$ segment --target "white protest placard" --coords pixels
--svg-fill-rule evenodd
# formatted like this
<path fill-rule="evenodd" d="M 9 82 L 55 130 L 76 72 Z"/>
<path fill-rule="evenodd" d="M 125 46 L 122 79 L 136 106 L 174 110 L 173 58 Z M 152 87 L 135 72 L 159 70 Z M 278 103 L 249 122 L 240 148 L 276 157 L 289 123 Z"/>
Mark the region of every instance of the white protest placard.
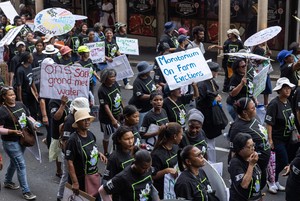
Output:
<path fill-rule="evenodd" d="M 126 55 L 121 55 L 119 56 L 114 58 L 112 62 L 107 62 L 107 68 L 115 69 L 117 73 L 116 80 L 117 81 L 123 80 L 125 78 L 133 77 L 134 74 L 127 58 Z"/>
<path fill-rule="evenodd" d="M 93 63 L 99 63 L 104 62 L 105 58 L 105 42 L 96 42 L 92 43 L 88 43 L 84 44 L 90 49 L 90 57 Z"/>
<path fill-rule="evenodd" d="M 128 38 L 120 37 L 116 37 L 116 42 L 119 47 L 120 54 L 121 53 L 129 55 L 139 55 L 139 50 L 138 39 Z"/>
<path fill-rule="evenodd" d="M 254 76 L 253 81 L 253 96 L 256 97 L 264 91 L 265 89 L 267 77 L 268 72 L 269 68 L 268 66 L 266 67 L 264 67 L 258 74 Z"/>
<path fill-rule="evenodd" d="M 156 57 L 156 60 L 166 80 L 166 81 L 170 88 L 170 90 L 173 90 L 183 86 L 188 85 L 194 82 L 198 82 L 212 78 L 212 74 L 202 53 L 199 48 L 192 48 L 194 49 L 189 49 L 185 51 L 182 51 L 166 55 Z"/>
<path fill-rule="evenodd" d="M 79 194 L 77 197 L 73 192 L 71 184 L 67 183 L 66 184 L 64 190 L 63 198 L 62 201 L 95 201 L 95 198 L 87 194 L 87 193 L 80 190 L 79 189 Z"/>
<path fill-rule="evenodd" d="M 18 26 L 10 30 L 9 31 L 1 40 L 0 43 L 0 47 L 5 45 L 9 45 L 14 39 L 18 34 L 24 26 L 25 25 L 20 25 L 22 26 Z"/>
<path fill-rule="evenodd" d="M 77 97 L 84 97 L 88 98 L 89 90 L 89 86 L 90 68 L 84 68 L 79 66 L 72 65 L 74 66 L 60 65 L 55 63 L 51 63 L 43 62 L 41 65 L 41 69 L 40 92 L 40 97 L 54 99 L 60 99 L 62 95 L 68 96 L 69 100 L 73 100 Z"/>
<path fill-rule="evenodd" d="M 14 22 L 13 20 L 15 19 L 13 18 L 19 14 L 17 12 L 11 3 L 10 1 L 8 1 L 0 3 L 0 7 L 3 12 L 4 12 L 5 16 L 9 19 L 11 24 L 15 23 Z"/>

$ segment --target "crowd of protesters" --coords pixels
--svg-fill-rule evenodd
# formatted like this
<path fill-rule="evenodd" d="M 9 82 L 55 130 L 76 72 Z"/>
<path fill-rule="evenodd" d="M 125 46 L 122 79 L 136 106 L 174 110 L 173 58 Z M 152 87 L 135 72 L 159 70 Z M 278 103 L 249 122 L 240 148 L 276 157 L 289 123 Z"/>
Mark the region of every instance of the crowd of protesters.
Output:
<path fill-rule="evenodd" d="M 8 68 L 7 79 L 0 78 L 1 91 L 0 124 L 0 132 L 4 150 L 10 159 L 9 165 L 5 171 L 4 187 L 13 190 L 21 188 L 25 200 L 32 200 L 37 197 L 31 191 L 27 178 L 24 154 L 25 148 L 18 142 L 22 137 L 21 122 L 26 122 L 26 116 L 31 117 L 41 122 L 46 127 L 47 137 L 42 141 L 49 147 L 49 161 L 56 161 L 56 176 L 60 177 L 57 199 L 62 201 L 65 183 L 70 183 L 75 194 L 84 191 L 93 196 L 98 200 L 157 200 L 165 198 L 164 181 L 168 175 L 176 179 L 173 198 L 210 201 L 218 199 L 203 169 L 206 159 L 212 163 L 218 162 L 216 157 L 215 140 L 226 126 L 215 126 L 212 109 L 216 107 L 224 113 L 221 94 L 215 79 L 218 75 L 219 63 L 207 62 L 213 76 L 210 80 L 191 84 L 186 91 L 180 88 L 170 90 L 157 63 L 152 66 L 144 60 L 137 64 L 138 73 L 132 85 L 126 77 L 123 81 L 125 90 L 132 90 L 132 95 L 127 106 L 122 97 L 121 86 L 116 80 L 117 70 L 107 68 L 107 63 L 121 55 L 115 37 L 126 37 L 126 24 L 117 22 L 114 29 L 104 27 L 98 22 L 90 30 L 85 22 L 61 36 L 44 35 L 38 32 L 33 32 L 26 25 L 10 44 L 4 47 L 3 59 Z M 279 53 L 277 58 L 280 63 L 281 76 L 273 90 L 279 95 L 269 102 L 268 95 L 272 93 L 272 87 L 268 79 L 266 85 L 264 105 L 266 109 L 266 116 L 264 121 L 257 119 L 256 112 L 257 101 L 253 95 L 253 76 L 263 67 L 270 67 L 269 63 L 230 56 L 225 56 L 222 65 L 225 71 L 223 91 L 228 93 L 227 108 L 233 122 L 230 124 L 229 137 L 231 149 L 228 159 L 228 164 L 231 181 L 230 192 L 230 201 L 262 200 L 262 190 L 266 184 L 271 194 L 286 190 L 286 201 L 297 200 L 299 192 L 288 189 L 299 185 L 299 154 L 296 154 L 300 143 L 290 142 L 292 134 L 299 128 L 300 123 L 298 82 L 300 65 L 298 60 L 299 44 L 292 46 L 293 50 L 284 50 Z M 63 65 L 77 64 L 84 68 L 90 68 L 89 98 L 78 97 L 70 102 L 65 94 L 59 100 L 39 97 L 40 87 L 33 74 L 34 69 L 40 67 L 44 63 L 55 63 Z M 174 22 L 166 22 L 157 49 L 157 55 L 163 55 L 183 51 L 190 48 L 199 48 L 205 56 L 203 41 L 205 30 L 200 26 L 193 27 L 189 41 L 188 30 L 181 28 L 176 32 Z M 207 49 L 217 48 L 228 53 L 243 51 L 244 47 L 238 30 L 232 29 L 227 31 L 228 39 L 223 46 L 213 45 Z M 105 61 L 94 65 L 89 56 L 90 51 L 85 43 L 105 41 Z M 99 128 L 95 134 L 88 130 L 95 117 L 90 115 L 90 109 L 95 103 L 97 96 L 99 101 Z M 3 15 L 1 21 L 2 37 L 10 30 L 26 22 L 17 16 L 11 25 Z M 268 57 L 271 53 L 265 43 L 252 49 L 254 53 Z M 279 174 L 284 168 L 289 175 L 286 188 L 278 182 Z M 106 164 L 103 178 L 100 179 L 98 164 L 99 160 Z M 96 137 L 101 131 L 103 135 L 102 144 L 96 144 Z M 195 108 L 188 111 L 186 106 L 193 102 Z M 16 170 L 19 185 L 12 180 Z M 96 81 L 100 82 L 100 87 L 96 89 Z M 112 142 L 112 150 L 109 150 L 109 142 Z M 0 155 L 0 171 L 3 165 Z M 97 182 L 90 185 L 90 181 Z"/>

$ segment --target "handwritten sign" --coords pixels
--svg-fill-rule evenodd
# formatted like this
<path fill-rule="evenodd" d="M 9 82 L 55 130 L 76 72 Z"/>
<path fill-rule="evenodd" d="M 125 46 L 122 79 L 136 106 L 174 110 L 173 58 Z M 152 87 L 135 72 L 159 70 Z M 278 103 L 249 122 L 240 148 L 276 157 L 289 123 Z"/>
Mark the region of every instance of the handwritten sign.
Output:
<path fill-rule="evenodd" d="M 173 90 L 183 86 L 188 85 L 194 82 L 198 82 L 212 78 L 212 74 L 202 53 L 199 48 L 188 49 L 188 50 L 175 53 L 156 57 L 156 60 L 171 90 Z"/>
<path fill-rule="evenodd" d="M 134 74 L 127 58 L 126 55 L 121 55 L 119 56 L 114 58 L 113 61 L 114 62 L 107 62 L 107 68 L 111 68 L 116 70 L 117 74 L 116 79 L 116 81 L 123 80 L 125 78 L 133 77 Z"/>
<path fill-rule="evenodd" d="M 70 11 L 60 8 L 49 8 L 39 12 L 35 17 L 34 22 L 35 27 L 35 31 L 39 31 L 45 34 L 50 34 L 54 36 L 57 35 L 62 35 L 68 32 L 74 27 L 75 23 L 75 19 L 73 15 Z"/>
<path fill-rule="evenodd" d="M 19 26 L 10 30 L 9 31 L 1 40 L 0 43 L 0 47 L 4 46 L 5 45 L 9 45 L 19 33 L 24 26 L 25 25 L 20 25 L 22 26 Z"/>
<path fill-rule="evenodd" d="M 116 42 L 119 47 L 120 54 L 121 53 L 129 55 L 139 55 L 139 49 L 138 40 L 136 39 L 120 37 L 116 37 Z"/>
<path fill-rule="evenodd" d="M 90 57 L 93 63 L 99 63 L 104 62 L 105 58 L 105 42 L 96 42 L 92 43 L 88 43 L 84 44 L 90 49 Z"/>
<path fill-rule="evenodd" d="M 40 97 L 47 98 L 56 99 L 60 99 L 62 95 L 66 95 L 71 101 L 77 97 L 84 97 L 88 98 L 89 88 L 89 80 L 90 68 L 84 68 L 80 66 L 74 66 L 60 65 L 55 63 L 51 63 L 43 62 L 41 66 L 40 94 Z"/>
<path fill-rule="evenodd" d="M 263 68 L 258 74 L 254 76 L 253 81 L 253 87 L 254 93 L 253 91 L 253 96 L 256 97 L 260 94 L 265 90 L 266 83 L 268 71 L 269 70 L 269 66 L 267 66 Z"/>

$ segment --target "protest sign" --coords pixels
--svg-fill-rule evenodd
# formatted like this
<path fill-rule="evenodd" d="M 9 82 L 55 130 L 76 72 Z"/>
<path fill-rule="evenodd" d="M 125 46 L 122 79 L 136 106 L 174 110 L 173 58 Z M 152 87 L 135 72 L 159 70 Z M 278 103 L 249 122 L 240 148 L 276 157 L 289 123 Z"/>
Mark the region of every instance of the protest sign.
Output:
<path fill-rule="evenodd" d="M 15 28 L 11 29 L 10 29 L 8 33 L 6 34 L 5 35 L 1 40 L 0 43 L 0 47 L 1 47 L 5 45 L 9 45 L 14 39 L 18 34 L 24 26 L 25 25 L 22 25 Z"/>
<path fill-rule="evenodd" d="M 156 57 L 156 60 L 166 80 L 166 81 L 170 88 L 170 90 L 173 90 L 183 86 L 188 85 L 194 82 L 198 82 L 212 78 L 212 74 L 199 48 L 192 48 L 194 49 L 189 49 L 185 51 L 182 51 L 175 53 Z"/>
<path fill-rule="evenodd" d="M 124 79 L 125 78 L 133 77 L 134 74 L 127 58 L 126 55 L 121 55 L 119 56 L 114 58 L 113 61 L 114 62 L 107 62 L 107 68 L 115 69 L 117 73 L 116 81 L 119 81 Z"/>
<path fill-rule="evenodd" d="M 13 24 L 14 20 L 14 17 L 17 16 L 18 16 L 18 14 L 14 7 L 13 6 L 10 1 L 8 1 L 0 3 L 0 7 L 3 12 L 8 19 L 9 19 L 11 24 Z"/>
<path fill-rule="evenodd" d="M 33 73 L 33 80 L 36 85 L 39 85 L 41 76 L 41 67 L 37 67 L 32 69 Z"/>
<path fill-rule="evenodd" d="M 264 67 L 258 74 L 254 76 L 253 81 L 253 96 L 256 97 L 264 91 L 265 89 L 267 77 L 268 72 L 269 68 L 268 66 L 266 67 Z"/>
<path fill-rule="evenodd" d="M 64 95 L 68 96 L 69 100 L 73 100 L 77 97 L 84 97 L 88 98 L 89 90 L 89 86 L 90 68 L 84 68 L 79 66 L 72 65 L 74 66 L 60 65 L 55 63 L 51 63 L 43 62 L 41 66 L 40 94 L 40 97 L 46 98 L 57 99 L 61 99 L 61 96 Z"/>
<path fill-rule="evenodd" d="M 58 35 L 62 35 L 68 32 L 74 27 L 75 23 L 75 19 L 73 15 L 70 11 L 60 8 L 49 8 L 39 12 L 35 17 L 34 22 L 35 27 L 35 31 L 39 31 L 45 34 L 49 34 L 54 36 Z"/>
<path fill-rule="evenodd" d="M 120 37 L 116 37 L 116 42 L 119 47 L 120 54 L 121 53 L 129 55 L 139 55 L 139 49 L 138 40 L 136 39 Z"/>
<path fill-rule="evenodd" d="M 104 62 L 105 58 L 105 42 L 96 42 L 92 43 L 88 43 L 84 44 L 90 49 L 90 57 L 93 63 L 99 63 Z"/>

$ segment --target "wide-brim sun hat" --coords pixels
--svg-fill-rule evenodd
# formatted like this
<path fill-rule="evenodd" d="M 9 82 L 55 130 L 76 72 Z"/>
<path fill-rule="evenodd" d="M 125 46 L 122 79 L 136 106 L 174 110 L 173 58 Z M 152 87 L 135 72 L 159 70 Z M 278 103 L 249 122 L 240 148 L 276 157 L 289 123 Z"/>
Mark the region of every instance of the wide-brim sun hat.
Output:
<path fill-rule="evenodd" d="M 76 110 L 87 109 L 88 111 L 89 112 L 90 112 L 89 101 L 87 98 L 83 97 L 78 97 L 76 98 L 72 101 L 70 105 L 70 110 L 72 114 L 74 110 Z"/>
<path fill-rule="evenodd" d="M 91 122 L 94 121 L 95 117 L 90 115 L 88 111 L 89 110 L 83 109 L 79 110 L 77 110 L 74 116 L 75 117 L 75 121 L 72 125 L 73 128 L 78 128 L 77 122 L 82 121 L 80 120 L 90 119 Z"/>
<path fill-rule="evenodd" d="M 62 55 L 66 55 L 68 53 L 72 51 L 72 49 L 68 46 L 63 46 L 62 48 L 61 46 L 60 53 Z"/>
<path fill-rule="evenodd" d="M 278 79 L 276 83 L 276 85 L 273 90 L 273 91 L 277 91 L 281 89 L 283 86 L 283 85 L 287 85 L 293 89 L 295 86 L 293 83 L 291 83 L 289 79 L 285 77 L 282 77 Z"/>
<path fill-rule="evenodd" d="M 55 45 L 50 44 L 46 46 L 45 50 L 42 51 L 43 54 L 45 54 L 49 55 L 58 53 L 60 51 L 58 49 L 53 46 Z"/>
<path fill-rule="evenodd" d="M 145 74 L 149 72 L 153 69 L 153 66 L 146 62 L 146 61 L 142 61 L 137 64 L 138 74 L 139 75 Z"/>
<path fill-rule="evenodd" d="M 189 36 L 184 35 L 180 35 L 177 40 L 178 40 L 179 43 L 181 43 L 190 38 L 189 37 Z"/>
<path fill-rule="evenodd" d="M 237 38 L 240 37 L 240 32 L 236 29 L 231 29 L 231 33 L 235 35 Z"/>
<path fill-rule="evenodd" d="M 43 42 L 45 43 L 50 41 L 51 39 L 52 37 L 53 39 L 53 35 L 49 34 L 46 34 L 44 39 Z"/>

